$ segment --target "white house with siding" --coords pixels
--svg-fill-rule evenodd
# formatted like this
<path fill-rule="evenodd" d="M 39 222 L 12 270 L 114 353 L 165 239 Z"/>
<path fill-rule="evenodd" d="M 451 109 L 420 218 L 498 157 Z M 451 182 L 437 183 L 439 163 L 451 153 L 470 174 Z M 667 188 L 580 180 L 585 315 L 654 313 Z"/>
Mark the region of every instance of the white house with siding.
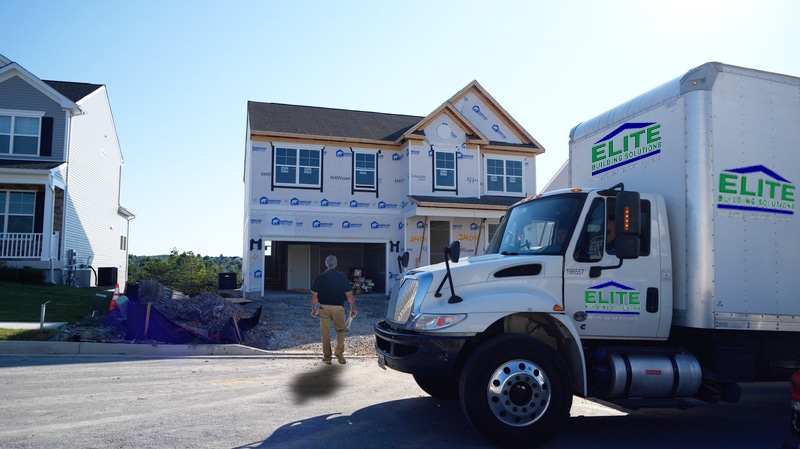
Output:
<path fill-rule="evenodd" d="M 374 285 L 374 291 L 389 293 L 399 272 L 398 255 L 408 250 L 411 268 L 443 261 L 443 250 L 452 240 L 460 240 L 462 257 L 482 254 L 507 207 L 523 198 L 535 194 L 535 157 L 545 149 L 490 96 L 478 82 L 473 81 L 427 116 L 414 116 L 248 101 L 244 180 L 245 188 L 243 290 L 248 297 L 265 296 L 268 289 L 308 290 L 314 277 L 324 269 L 324 258 L 331 253 L 339 257 L 338 269 L 353 277 L 355 270 Z"/>
<path fill-rule="evenodd" d="M 120 191 L 123 160 L 105 85 L 41 80 L 13 61 L 0 54 L 0 260 L 8 267 L 30 267 L 45 270 L 47 282 L 80 286 L 113 286 L 117 283 L 124 289 L 127 273 L 129 222 L 135 216 L 120 205 Z"/>

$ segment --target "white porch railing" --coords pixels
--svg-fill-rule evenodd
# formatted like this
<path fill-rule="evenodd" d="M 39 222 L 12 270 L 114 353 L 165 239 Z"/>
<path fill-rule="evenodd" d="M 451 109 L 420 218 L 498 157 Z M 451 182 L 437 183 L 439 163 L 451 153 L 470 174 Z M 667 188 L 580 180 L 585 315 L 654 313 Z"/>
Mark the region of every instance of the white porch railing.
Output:
<path fill-rule="evenodd" d="M 42 254 L 43 233 L 0 233 L 0 259 L 39 259 Z"/>

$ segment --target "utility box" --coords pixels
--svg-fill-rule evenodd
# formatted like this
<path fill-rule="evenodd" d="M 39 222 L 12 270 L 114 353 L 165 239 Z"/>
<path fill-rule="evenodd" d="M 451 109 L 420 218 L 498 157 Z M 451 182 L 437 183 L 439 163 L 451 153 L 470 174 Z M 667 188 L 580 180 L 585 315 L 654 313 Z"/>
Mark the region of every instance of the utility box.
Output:
<path fill-rule="evenodd" d="M 92 271 L 89 269 L 79 269 L 75 271 L 75 286 L 81 288 L 87 288 L 91 286 L 92 275 Z"/>
<path fill-rule="evenodd" d="M 218 290 L 232 290 L 236 289 L 237 283 L 237 277 L 236 273 L 229 273 L 219 273 L 218 278 Z"/>
<path fill-rule="evenodd" d="M 115 286 L 118 282 L 118 267 L 99 267 L 98 270 L 98 276 L 97 287 L 111 287 Z"/>

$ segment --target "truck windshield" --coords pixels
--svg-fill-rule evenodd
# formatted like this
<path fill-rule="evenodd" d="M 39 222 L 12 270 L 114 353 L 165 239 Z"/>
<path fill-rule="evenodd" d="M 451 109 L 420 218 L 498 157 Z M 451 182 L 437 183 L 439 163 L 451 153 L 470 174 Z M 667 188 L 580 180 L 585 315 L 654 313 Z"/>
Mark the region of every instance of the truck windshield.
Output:
<path fill-rule="evenodd" d="M 540 198 L 516 205 L 508 210 L 486 252 L 488 254 L 519 255 L 524 254 L 558 255 L 564 253 L 571 234 L 586 196 L 580 192 Z"/>

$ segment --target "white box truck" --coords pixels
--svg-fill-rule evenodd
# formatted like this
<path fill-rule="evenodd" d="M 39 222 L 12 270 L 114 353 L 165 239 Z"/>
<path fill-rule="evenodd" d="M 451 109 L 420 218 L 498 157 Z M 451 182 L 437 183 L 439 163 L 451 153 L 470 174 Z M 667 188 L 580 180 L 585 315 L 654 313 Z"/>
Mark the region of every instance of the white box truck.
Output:
<path fill-rule="evenodd" d="M 631 409 L 647 407 L 691 407 L 696 400 L 736 402 L 740 395 L 737 383 L 788 378 L 800 365 L 800 265 L 800 226 L 796 212 L 796 184 L 800 178 L 797 150 L 800 139 L 800 78 L 709 62 L 610 111 L 576 126 L 571 130 L 567 179 L 574 188 L 554 190 L 522 201 L 509 208 L 485 254 L 458 261 L 459 242 L 445 249 L 446 263 L 406 271 L 393 292 L 386 319 L 375 325 L 378 364 L 411 374 L 422 389 L 435 397 L 459 399 L 468 421 L 481 434 L 502 445 L 530 445 L 546 440 L 569 415 L 573 395 L 610 401 Z"/>

